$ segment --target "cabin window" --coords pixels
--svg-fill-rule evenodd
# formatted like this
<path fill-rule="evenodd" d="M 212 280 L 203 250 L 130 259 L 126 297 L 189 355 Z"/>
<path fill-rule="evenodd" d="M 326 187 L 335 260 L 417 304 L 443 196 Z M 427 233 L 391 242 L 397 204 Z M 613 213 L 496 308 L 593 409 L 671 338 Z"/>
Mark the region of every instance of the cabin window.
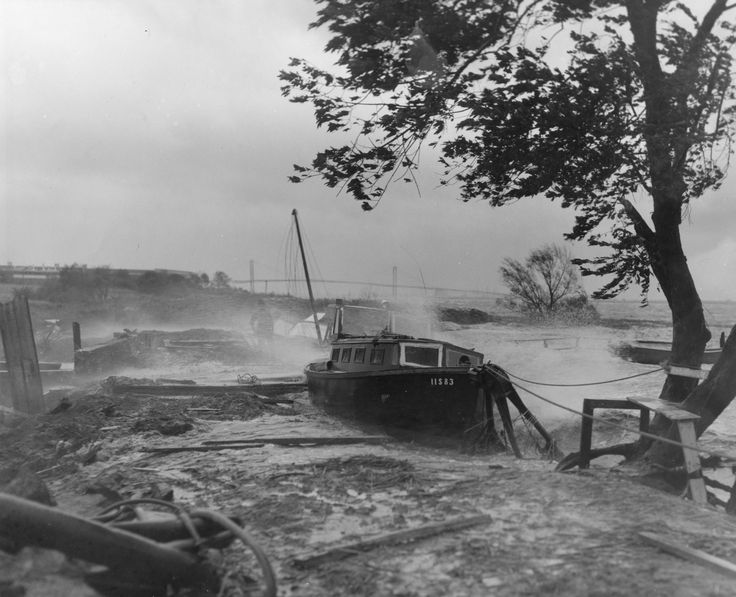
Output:
<path fill-rule="evenodd" d="M 385 352 L 385 349 L 382 348 L 378 349 L 372 349 L 371 351 L 370 360 L 371 364 L 383 364 Z"/>
<path fill-rule="evenodd" d="M 355 350 L 353 361 L 355 363 L 363 363 L 365 359 L 365 351 L 366 351 L 365 347 L 356 347 Z"/>
<path fill-rule="evenodd" d="M 441 366 L 441 345 L 421 344 L 401 344 L 400 364 L 422 367 L 436 367 Z"/>
<path fill-rule="evenodd" d="M 331 356 L 331 360 L 338 363 L 339 359 L 340 349 L 335 347 L 332 351 Z"/>
<path fill-rule="evenodd" d="M 480 364 L 480 358 L 476 355 L 472 355 L 451 349 L 447 349 L 447 366 L 474 366 Z"/>
<path fill-rule="evenodd" d="M 352 348 L 346 348 L 342 349 L 341 362 L 350 362 L 351 358 Z"/>

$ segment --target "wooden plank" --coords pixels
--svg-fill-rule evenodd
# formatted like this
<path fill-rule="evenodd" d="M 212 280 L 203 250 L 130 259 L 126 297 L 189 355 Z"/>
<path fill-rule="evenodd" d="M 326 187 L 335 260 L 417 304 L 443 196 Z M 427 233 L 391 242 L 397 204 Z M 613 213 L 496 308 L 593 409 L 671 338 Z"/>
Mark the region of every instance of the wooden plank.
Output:
<path fill-rule="evenodd" d="M 635 409 L 639 407 L 634 405 L 629 400 L 619 399 L 591 399 L 589 398 L 584 400 L 594 409 L 598 408 L 615 409 Z"/>
<path fill-rule="evenodd" d="M 145 448 L 141 450 L 143 452 L 157 454 L 168 454 L 191 451 L 196 452 L 206 452 L 233 449 L 237 450 L 242 449 L 248 449 L 253 448 L 262 447 L 266 444 L 260 443 L 239 443 L 241 444 L 223 445 L 207 445 L 185 446 L 178 446 L 154 448 Z"/>
<path fill-rule="evenodd" d="M 701 550 L 690 548 L 684 545 L 670 541 L 656 534 L 647 532 L 641 532 L 637 534 L 648 543 L 655 546 L 664 551 L 711 569 L 736 579 L 736 563 L 712 555 Z"/>
<path fill-rule="evenodd" d="M 114 384 L 111 392 L 116 395 L 130 393 L 166 396 L 237 394 L 252 394 L 270 396 L 292 392 L 300 392 L 306 389 L 306 383 L 283 383 L 252 385 L 230 385 L 195 385 L 173 384 L 152 385 L 126 384 Z"/>
<path fill-rule="evenodd" d="M 698 503 L 707 504 L 707 493 L 705 483 L 702 477 L 701 467 L 699 455 L 697 450 L 684 447 L 685 446 L 695 446 L 697 440 L 693 421 L 678 421 L 677 424 L 680 440 L 684 444 L 683 448 L 685 467 L 688 473 L 689 481 L 690 496 L 692 500 Z"/>
<path fill-rule="evenodd" d="M 698 379 L 705 379 L 709 372 L 704 370 L 691 368 L 680 366 L 670 366 L 666 368 L 668 375 Z"/>
<path fill-rule="evenodd" d="M 673 421 L 698 420 L 700 416 L 685 410 L 678 408 L 676 404 L 657 399 L 642 399 L 630 397 L 628 400 L 641 407 L 662 415 Z"/>
<path fill-rule="evenodd" d="M 205 445 L 217 445 L 240 444 L 258 442 L 266 444 L 287 445 L 317 444 L 326 445 L 344 445 L 362 443 L 376 444 L 392 440 L 387 436 L 333 436 L 331 437 L 260 437 L 223 440 L 209 440 L 202 442 Z"/>
<path fill-rule="evenodd" d="M 446 532 L 460 530 L 474 526 L 491 523 L 492 518 L 488 515 L 478 515 L 473 517 L 457 519 L 374 537 L 361 541 L 336 547 L 316 555 L 294 559 L 293 564 L 300 568 L 314 568 L 324 563 L 339 560 L 383 546 L 394 545 L 422 539 Z"/>

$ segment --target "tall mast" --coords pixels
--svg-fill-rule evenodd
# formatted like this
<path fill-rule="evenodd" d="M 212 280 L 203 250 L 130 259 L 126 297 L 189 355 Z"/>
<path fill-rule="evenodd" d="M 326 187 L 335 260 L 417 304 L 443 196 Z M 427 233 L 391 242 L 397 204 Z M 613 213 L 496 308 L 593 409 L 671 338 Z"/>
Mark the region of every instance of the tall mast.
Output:
<path fill-rule="evenodd" d="M 303 245 L 297 214 L 297 210 L 293 209 L 292 214 L 294 218 L 299 246 L 302 259 L 309 296 L 317 337 L 320 344 L 322 343 L 322 338 L 317 313 L 315 307 L 313 294 L 308 270 L 306 257 Z"/>

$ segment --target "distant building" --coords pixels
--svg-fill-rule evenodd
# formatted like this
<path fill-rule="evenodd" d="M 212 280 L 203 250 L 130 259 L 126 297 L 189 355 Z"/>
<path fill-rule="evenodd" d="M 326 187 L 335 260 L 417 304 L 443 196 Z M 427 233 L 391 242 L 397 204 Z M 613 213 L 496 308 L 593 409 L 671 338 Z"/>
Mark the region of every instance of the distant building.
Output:
<path fill-rule="evenodd" d="M 0 265 L 0 280 L 6 283 L 15 284 L 40 284 L 47 280 L 58 278 L 62 269 L 66 267 L 76 267 L 80 269 L 90 269 L 87 264 L 76 264 L 72 266 L 63 266 L 57 263 L 52 266 L 43 265 L 39 266 L 35 265 L 15 265 L 11 262 L 8 262 L 4 265 Z M 195 276 L 199 276 L 198 273 L 184 270 L 154 269 L 149 270 L 143 269 L 106 268 L 112 275 L 122 272 L 126 272 L 133 277 L 138 277 L 148 272 L 154 272 L 162 274 L 177 274 L 186 277 Z"/>

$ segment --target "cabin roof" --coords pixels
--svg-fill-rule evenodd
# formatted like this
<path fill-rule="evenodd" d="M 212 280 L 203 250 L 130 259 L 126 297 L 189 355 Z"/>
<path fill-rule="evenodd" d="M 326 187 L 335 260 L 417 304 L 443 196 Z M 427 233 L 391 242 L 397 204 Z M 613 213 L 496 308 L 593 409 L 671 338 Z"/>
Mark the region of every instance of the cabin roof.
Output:
<path fill-rule="evenodd" d="M 446 341 L 434 339 L 422 338 L 418 338 L 406 335 L 388 333 L 384 333 L 376 336 L 360 336 L 344 335 L 335 340 L 331 343 L 333 347 L 338 346 L 358 344 L 396 344 L 400 342 L 406 342 L 435 345 L 439 344 L 452 349 L 462 352 L 483 356 L 483 354 L 473 349 L 462 347 Z"/>

